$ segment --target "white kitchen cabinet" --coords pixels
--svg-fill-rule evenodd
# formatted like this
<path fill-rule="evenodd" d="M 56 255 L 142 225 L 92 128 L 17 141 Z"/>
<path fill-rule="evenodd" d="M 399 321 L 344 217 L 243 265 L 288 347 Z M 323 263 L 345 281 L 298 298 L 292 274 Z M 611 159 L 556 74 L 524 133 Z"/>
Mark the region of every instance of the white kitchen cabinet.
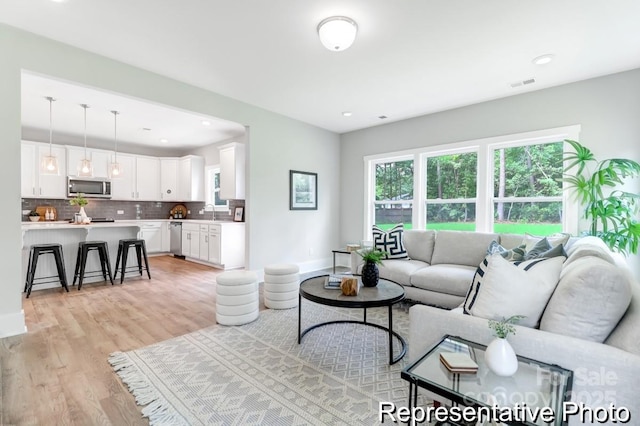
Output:
<path fill-rule="evenodd" d="M 225 200 L 234 199 L 245 199 L 245 148 L 244 144 L 234 142 L 229 144 L 224 145 L 219 148 L 220 156 L 220 190 L 219 194 L 220 198 Z"/>
<path fill-rule="evenodd" d="M 157 253 L 163 251 L 162 230 L 162 222 L 145 222 L 140 224 L 140 238 L 145 240 L 146 249 L 148 253 Z"/>
<path fill-rule="evenodd" d="M 208 225 L 201 225 L 199 233 L 199 253 L 198 258 L 208 263 L 209 259 L 209 250 L 210 252 L 209 245 L 210 238 L 209 236 Z"/>
<path fill-rule="evenodd" d="M 23 142 L 21 145 L 21 196 L 32 198 L 55 198 L 62 199 L 67 197 L 66 154 L 64 147 L 57 145 L 52 145 L 50 152 L 49 144 Z M 51 154 L 57 157 L 59 171 L 59 175 L 49 175 L 40 173 L 40 166 L 43 158 Z"/>
<path fill-rule="evenodd" d="M 198 259 L 200 255 L 200 238 L 199 225 L 191 223 L 191 224 L 183 222 L 182 231 L 182 255 L 193 258 Z"/>
<path fill-rule="evenodd" d="M 109 165 L 111 152 L 102 150 L 91 149 L 87 149 L 86 158 L 91 161 L 93 169 L 93 177 L 98 178 L 109 178 Z M 78 166 L 81 160 L 85 159 L 85 152 L 84 147 L 66 146 L 66 157 L 67 167 L 66 171 L 68 176 L 78 176 Z"/>
<path fill-rule="evenodd" d="M 162 246 L 161 251 L 164 252 L 169 252 L 170 250 L 170 222 L 166 221 L 162 223 L 161 230 L 162 242 Z"/>
<path fill-rule="evenodd" d="M 178 168 L 178 201 L 204 201 L 204 157 L 190 155 L 185 157 L 180 158 Z"/>
<path fill-rule="evenodd" d="M 158 200 L 158 195 L 160 191 L 160 162 L 158 158 L 142 156 L 136 156 L 136 181 L 135 200 L 154 201 Z"/>
<path fill-rule="evenodd" d="M 216 264 L 221 264 L 221 242 L 220 237 L 221 229 L 220 225 L 209 225 L 208 240 L 208 262 Z"/>
<path fill-rule="evenodd" d="M 178 158 L 160 158 L 160 200 L 165 201 L 178 201 Z"/>
<path fill-rule="evenodd" d="M 116 178 L 112 178 L 112 199 L 117 200 L 135 200 L 136 184 L 136 161 L 135 156 L 117 153 L 117 161 L 121 166 L 122 174 Z M 110 161 L 115 161 L 114 155 Z"/>

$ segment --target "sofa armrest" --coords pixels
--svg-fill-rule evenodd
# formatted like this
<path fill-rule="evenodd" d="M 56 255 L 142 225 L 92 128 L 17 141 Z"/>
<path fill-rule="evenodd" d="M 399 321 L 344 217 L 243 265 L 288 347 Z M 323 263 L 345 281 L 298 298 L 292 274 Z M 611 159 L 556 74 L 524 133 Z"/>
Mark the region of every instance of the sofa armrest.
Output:
<path fill-rule="evenodd" d="M 640 356 L 619 349 L 605 344 L 593 342 L 520 326 L 516 326 L 516 335 L 509 335 L 509 341 L 517 354 L 573 370 L 574 374 L 571 401 L 581 402 L 590 407 L 608 407 L 611 402 L 617 407 L 625 407 L 630 410 L 632 418 L 640 418 L 640 399 L 637 394 L 640 387 Z M 443 335 L 448 334 L 487 345 L 493 338 L 485 319 L 480 318 L 422 305 L 416 305 L 410 308 L 409 357 L 412 362 L 425 353 L 427 349 L 440 341 Z M 579 424 L 578 419 L 572 417 L 569 424 Z"/>

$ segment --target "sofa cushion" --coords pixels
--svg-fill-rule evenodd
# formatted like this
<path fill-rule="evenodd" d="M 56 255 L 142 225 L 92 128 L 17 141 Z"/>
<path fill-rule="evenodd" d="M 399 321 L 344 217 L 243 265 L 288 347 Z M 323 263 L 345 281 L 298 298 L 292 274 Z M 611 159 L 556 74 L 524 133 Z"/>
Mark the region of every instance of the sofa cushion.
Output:
<path fill-rule="evenodd" d="M 546 331 L 597 342 L 603 342 L 615 327 L 627 309 L 631 300 L 631 280 L 627 272 L 600 258 L 590 256 L 577 259 L 565 266 L 555 292 L 551 298 L 542 318 L 540 328 Z"/>
<path fill-rule="evenodd" d="M 411 230 L 405 230 L 403 237 L 403 242 L 409 258 L 422 261 L 427 263 L 431 263 L 436 233 L 432 230 L 425 230 L 413 229 Z"/>
<path fill-rule="evenodd" d="M 481 262 L 486 255 L 487 248 L 492 241 L 497 239 L 499 235 L 492 233 L 487 233 L 456 231 L 438 231 L 436 235 L 434 250 L 431 262 L 432 265 L 441 264 L 450 264 L 463 265 L 475 267 Z"/>
<path fill-rule="evenodd" d="M 412 274 L 411 279 L 411 285 L 418 288 L 464 297 L 467 293 L 470 284 L 473 278 L 476 268 L 464 265 L 440 264 L 424 268 Z"/>
<path fill-rule="evenodd" d="M 637 325 L 640 324 L 640 284 L 632 279 L 630 278 L 633 296 L 630 304 L 622 318 L 608 337 L 605 342 L 607 344 L 640 356 L 640 327 Z"/>
<path fill-rule="evenodd" d="M 410 285 L 410 278 L 412 274 L 421 269 L 429 267 L 425 262 L 408 259 L 400 260 L 388 259 L 383 261 L 383 264 L 378 266 L 380 278 L 387 279 L 402 285 Z M 357 267 L 357 272 L 361 273 L 363 264 Z"/>
<path fill-rule="evenodd" d="M 590 256 L 596 257 L 615 265 L 616 265 L 616 261 L 614 258 L 613 254 L 602 240 L 596 237 L 588 236 L 575 242 L 568 251 L 569 256 L 565 267 L 578 259 Z"/>
<path fill-rule="evenodd" d="M 507 249 L 512 249 L 523 244 L 527 245 L 523 241 L 523 234 L 510 234 L 504 233 L 506 234 L 501 234 L 500 233 L 498 243 L 499 241 L 500 245 Z"/>
<path fill-rule="evenodd" d="M 375 225 L 372 228 L 373 241 L 375 248 L 385 252 L 387 259 L 405 259 L 408 257 L 403 242 L 403 237 L 404 229 L 403 224 L 398 224 L 386 231 L 383 230 Z"/>
<path fill-rule="evenodd" d="M 478 268 L 466 298 L 464 308 L 466 313 L 483 318 L 498 320 L 516 315 L 526 316 L 518 324 L 530 327 L 536 327 L 549 300 L 557 284 L 565 257 L 559 257 L 536 259 L 519 262 L 509 262 L 498 254 L 494 254 L 485 258 Z"/>

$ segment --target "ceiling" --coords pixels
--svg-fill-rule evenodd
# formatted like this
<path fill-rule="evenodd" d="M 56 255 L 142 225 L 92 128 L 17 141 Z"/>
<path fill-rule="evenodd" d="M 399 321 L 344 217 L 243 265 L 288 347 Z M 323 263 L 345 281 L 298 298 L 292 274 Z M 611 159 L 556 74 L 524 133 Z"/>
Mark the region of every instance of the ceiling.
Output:
<path fill-rule="evenodd" d="M 532 3 L 509 0 L 407 0 L 399 1 L 381 0 L 182 0 L 114 0 L 106 1 L 90 0 L 3 0 L 0 4 L 0 21 L 35 33 L 252 104 L 339 133 L 549 87 L 640 67 L 640 1 L 622 0 L 604 3 L 600 0 L 540 0 Z M 319 42 L 316 29 L 318 22 L 331 15 L 344 15 L 356 20 L 360 31 L 352 48 L 342 52 L 329 52 Z M 545 66 L 532 64 L 532 59 L 543 54 L 555 54 L 554 60 Z M 515 83 L 534 78 L 536 83 L 511 87 Z M 352 111 L 352 117 L 343 117 L 343 111 Z"/>

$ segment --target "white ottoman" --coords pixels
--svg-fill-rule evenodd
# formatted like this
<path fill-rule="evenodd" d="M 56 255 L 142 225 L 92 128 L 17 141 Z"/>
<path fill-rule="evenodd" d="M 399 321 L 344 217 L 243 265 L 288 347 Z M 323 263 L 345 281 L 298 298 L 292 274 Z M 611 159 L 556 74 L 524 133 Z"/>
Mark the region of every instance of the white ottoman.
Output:
<path fill-rule="evenodd" d="M 217 276 L 216 281 L 216 322 L 223 325 L 242 325 L 253 321 L 257 319 L 259 315 L 259 302 L 258 281 L 257 276 L 254 272 L 248 271 L 226 271 Z"/>
<path fill-rule="evenodd" d="M 292 264 L 273 264 L 265 267 L 264 282 L 264 303 L 266 307 L 273 309 L 288 309 L 298 306 L 300 281 L 299 276 L 299 266 Z"/>

